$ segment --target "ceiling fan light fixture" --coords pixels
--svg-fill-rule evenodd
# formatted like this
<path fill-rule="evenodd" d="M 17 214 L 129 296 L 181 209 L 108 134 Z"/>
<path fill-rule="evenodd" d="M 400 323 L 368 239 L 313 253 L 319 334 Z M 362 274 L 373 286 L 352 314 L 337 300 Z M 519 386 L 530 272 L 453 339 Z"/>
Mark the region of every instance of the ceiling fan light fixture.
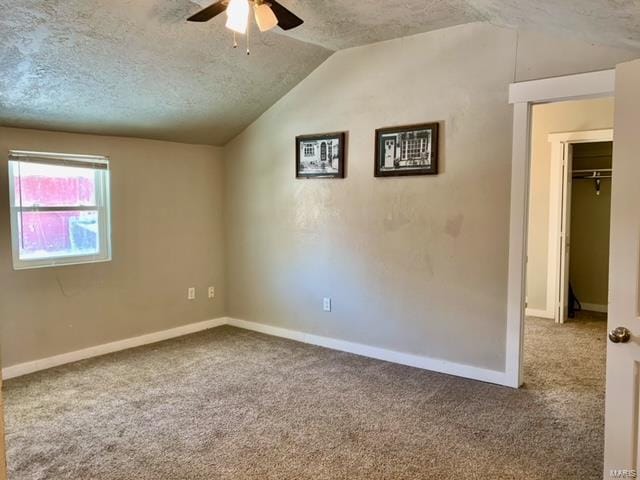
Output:
<path fill-rule="evenodd" d="M 261 32 L 265 32 L 272 29 L 278 25 L 278 20 L 270 6 L 266 3 L 262 3 L 256 2 L 254 5 L 254 11 L 256 22 Z"/>
<path fill-rule="evenodd" d="M 245 34 L 247 30 L 250 10 L 249 0 L 230 0 L 226 11 L 227 13 L 227 18 L 226 27 L 233 31 L 241 34 Z"/>

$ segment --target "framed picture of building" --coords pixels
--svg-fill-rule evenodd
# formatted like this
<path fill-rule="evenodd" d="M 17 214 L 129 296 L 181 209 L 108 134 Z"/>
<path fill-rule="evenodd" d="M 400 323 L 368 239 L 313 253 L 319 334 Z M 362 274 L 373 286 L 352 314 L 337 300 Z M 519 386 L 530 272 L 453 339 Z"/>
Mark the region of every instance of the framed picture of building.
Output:
<path fill-rule="evenodd" d="M 298 136 L 296 139 L 296 178 L 344 178 L 345 144 L 346 136 L 345 132 L 336 133 Z"/>
<path fill-rule="evenodd" d="M 376 130 L 375 158 L 375 168 L 374 173 L 376 177 L 415 175 L 434 175 L 438 173 L 438 123 L 429 123 L 417 125 L 384 128 Z"/>

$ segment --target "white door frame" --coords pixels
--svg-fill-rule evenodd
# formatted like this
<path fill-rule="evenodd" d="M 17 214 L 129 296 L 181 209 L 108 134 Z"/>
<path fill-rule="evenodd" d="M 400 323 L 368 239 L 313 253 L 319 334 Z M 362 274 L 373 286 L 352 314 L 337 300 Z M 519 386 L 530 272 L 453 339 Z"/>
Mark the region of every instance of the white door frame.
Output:
<path fill-rule="evenodd" d="M 514 105 L 510 214 L 508 277 L 506 357 L 505 374 L 508 385 L 515 388 L 522 385 L 523 328 L 525 312 L 525 286 L 530 166 L 531 108 L 533 104 L 612 96 L 615 91 L 615 70 L 603 71 L 536 80 L 511 84 L 509 90 L 509 102 Z"/>
<path fill-rule="evenodd" d="M 595 130 L 553 133 L 548 135 L 548 139 L 551 144 L 549 214 L 548 256 L 547 279 L 547 312 L 552 312 L 552 318 L 558 323 L 563 323 L 563 318 L 560 314 L 561 252 L 562 242 L 561 227 L 563 220 L 563 206 L 562 201 L 563 191 L 567 188 L 563 174 L 563 162 L 570 144 L 613 141 L 613 129 L 600 129 Z"/>

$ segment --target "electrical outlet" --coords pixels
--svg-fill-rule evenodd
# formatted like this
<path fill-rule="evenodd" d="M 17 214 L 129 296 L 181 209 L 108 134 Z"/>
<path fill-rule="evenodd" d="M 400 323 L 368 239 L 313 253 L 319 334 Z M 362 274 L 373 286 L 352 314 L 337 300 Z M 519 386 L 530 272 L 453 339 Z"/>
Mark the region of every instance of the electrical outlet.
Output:
<path fill-rule="evenodd" d="M 188 300 L 194 300 L 196 297 L 196 291 L 195 287 L 191 287 L 189 288 L 188 289 L 188 297 L 187 295 Z"/>
<path fill-rule="evenodd" d="M 211 286 L 208 289 L 208 298 L 211 299 L 215 298 L 215 287 Z"/>
<path fill-rule="evenodd" d="M 331 298 L 327 297 L 326 296 L 323 300 L 323 310 L 326 312 L 331 312 Z"/>

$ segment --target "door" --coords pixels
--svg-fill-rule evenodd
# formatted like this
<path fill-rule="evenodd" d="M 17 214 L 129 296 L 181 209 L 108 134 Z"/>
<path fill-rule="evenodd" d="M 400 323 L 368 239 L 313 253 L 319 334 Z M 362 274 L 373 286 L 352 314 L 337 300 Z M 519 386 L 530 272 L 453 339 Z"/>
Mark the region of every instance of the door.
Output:
<path fill-rule="evenodd" d="M 556 306 L 557 311 L 556 316 L 556 321 L 563 324 L 568 318 L 569 295 L 570 239 L 571 211 L 572 164 L 572 144 L 568 142 L 563 144 L 562 204 L 560 234 L 560 275 L 559 296 Z"/>
<path fill-rule="evenodd" d="M 638 469 L 639 453 L 638 436 L 639 432 L 640 338 L 640 309 L 639 305 L 640 287 L 640 88 L 640 60 L 619 65 L 616 71 L 614 141 L 611 218 L 610 266 L 609 289 L 609 338 L 607 344 L 607 370 L 605 416 L 605 449 L 604 478 L 635 478 L 635 472 L 628 471 Z"/>

